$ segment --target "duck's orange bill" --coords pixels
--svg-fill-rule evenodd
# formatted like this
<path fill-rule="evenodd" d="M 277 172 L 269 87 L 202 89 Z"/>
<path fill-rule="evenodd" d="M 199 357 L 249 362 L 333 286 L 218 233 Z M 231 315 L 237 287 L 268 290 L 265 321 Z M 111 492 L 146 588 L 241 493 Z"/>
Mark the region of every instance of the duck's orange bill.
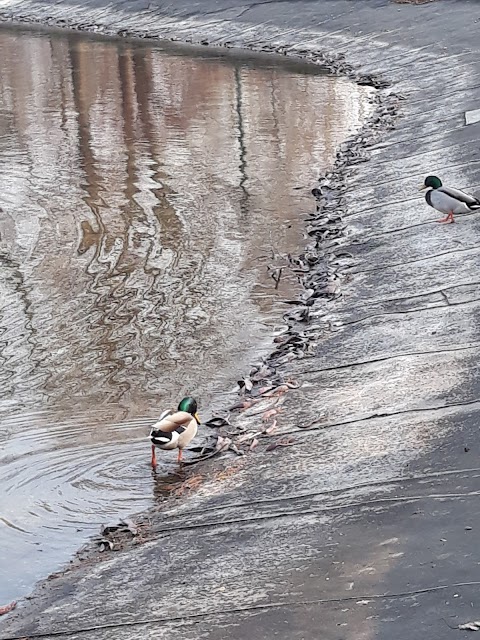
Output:
<path fill-rule="evenodd" d="M 196 420 L 200 425 L 201 421 L 197 412 L 196 414 L 195 412 L 194 416 Z"/>

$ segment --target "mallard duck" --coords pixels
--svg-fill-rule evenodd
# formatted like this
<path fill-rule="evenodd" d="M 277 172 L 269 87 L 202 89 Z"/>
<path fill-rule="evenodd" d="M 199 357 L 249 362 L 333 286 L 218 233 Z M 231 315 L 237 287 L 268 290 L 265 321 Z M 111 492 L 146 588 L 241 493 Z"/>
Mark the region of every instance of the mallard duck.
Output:
<path fill-rule="evenodd" d="M 185 397 L 181 401 L 176 412 L 169 410 L 164 411 L 158 421 L 152 426 L 149 437 L 152 444 L 152 468 L 155 469 L 157 465 L 156 456 L 156 447 L 165 450 L 169 450 L 178 449 L 177 463 L 181 463 L 183 450 L 190 442 L 195 437 L 200 420 L 197 411 L 197 403 L 195 399 L 191 397 Z"/>
<path fill-rule="evenodd" d="M 426 202 L 432 207 L 442 213 L 447 214 L 445 218 L 437 221 L 441 223 L 454 223 L 454 214 L 459 214 L 466 213 L 480 209 L 480 200 L 473 196 L 454 188 L 443 186 L 441 181 L 438 177 L 430 175 L 426 178 L 424 183 L 419 190 L 429 189 L 425 195 Z"/>

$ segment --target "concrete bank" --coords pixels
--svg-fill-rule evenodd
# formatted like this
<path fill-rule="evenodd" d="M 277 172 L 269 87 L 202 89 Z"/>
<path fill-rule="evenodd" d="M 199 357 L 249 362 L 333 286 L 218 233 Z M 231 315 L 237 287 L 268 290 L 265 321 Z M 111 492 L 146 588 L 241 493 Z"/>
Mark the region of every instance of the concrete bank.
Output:
<path fill-rule="evenodd" d="M 478 10 L 476 2 L 439 0 L 421 5 L 362 0 L 324 0 L 241 3 L 207 0 L 169 4 L 151 1 L 51 3 L 1 0 L 3 18 L 165 38 L 277 50 L 327 61 L 333 68 L 383 87 L 377 122 L 371 122 L 362 139 L 346 146 L 320 200 L 318 218 L 311 221 L 314 244 L 302 262 L 311 262 L 309 304 L 296 311 L 295 338 L 276 361 L 282 378 L 295 378 L 301 387 L 284 394 L 275 438 L 292 445 L 269 450 L 267 438 L 247 457 L 212 462 L 197 489 L 153 515 L 149 541 L 54 578 L 0 624 L 0 638 L 39 637 L 106 638 L 239 639 L 251 636 L 257 639 L 455 637 L 469 633 L 450 628 L 479 618 L 480 573 L 478 544 L 479 454 L 478 312 L 480 305 L 479 213 L 458 218 L 456 225 L 438 225 L 417 188 L 426 174 L 435 173 L 451 186 L 480 190 L 479 150 L 480 124 L 465 125 L 464 113 L 480 103 Z M 234 427 L 255 431 L 263 414 L 277 399 L 266 399 L 232 418 Z"/>

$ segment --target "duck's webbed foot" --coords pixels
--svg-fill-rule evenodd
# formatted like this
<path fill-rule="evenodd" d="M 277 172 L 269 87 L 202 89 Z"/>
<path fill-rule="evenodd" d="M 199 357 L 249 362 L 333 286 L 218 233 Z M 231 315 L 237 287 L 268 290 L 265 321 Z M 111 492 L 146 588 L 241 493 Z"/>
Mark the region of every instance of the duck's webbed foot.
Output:
<path fill-rule="evenodd" d="M 442 223 L 454 223 L 455 221 L 453 212 L 450 212 L 446 217 L 439 220 L 437 220 L 437 222 Z"/>

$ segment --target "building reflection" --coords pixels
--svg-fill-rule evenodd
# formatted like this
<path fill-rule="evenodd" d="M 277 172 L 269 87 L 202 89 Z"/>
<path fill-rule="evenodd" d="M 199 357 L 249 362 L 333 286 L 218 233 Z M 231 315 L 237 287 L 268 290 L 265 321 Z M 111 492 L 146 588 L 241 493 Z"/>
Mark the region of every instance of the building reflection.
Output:
<path fill-rule="evenodd" d="M 368 105 L 365 97 L 368 91 L 336 78 L 300 74 L 268 64 L 255 68 L 247 62 L 170 54 L 126 42 L 102 42 L 71 36 L 22 34 L 5 31 L 0 33 L 0 91 L 1 253 L 17 275 L 9 278 L 5 269 L 0 284 L 4 294 L 0 310 L 0 329 L 9 337 L 0 344 L 0 381 L 6 390 L 0 408 L 43 404 L 63 406 L 74 401 L 84 408 L 94 403 L 121 403 L 134 413 L 187 391 L 208 395 L 225 377 L 233 379 L 248 364 L 257 344 L 268 335 L 264 323 L 279 315 L 276 299 L 289 294 L 288 287 L 274 293 L 262 258 L 267 252 L 292 253 L 303 245 L 301 221 L 311 206 L 307 191 L 318 172 L 330 164 L 340 141 L 363 121 Z"/>

